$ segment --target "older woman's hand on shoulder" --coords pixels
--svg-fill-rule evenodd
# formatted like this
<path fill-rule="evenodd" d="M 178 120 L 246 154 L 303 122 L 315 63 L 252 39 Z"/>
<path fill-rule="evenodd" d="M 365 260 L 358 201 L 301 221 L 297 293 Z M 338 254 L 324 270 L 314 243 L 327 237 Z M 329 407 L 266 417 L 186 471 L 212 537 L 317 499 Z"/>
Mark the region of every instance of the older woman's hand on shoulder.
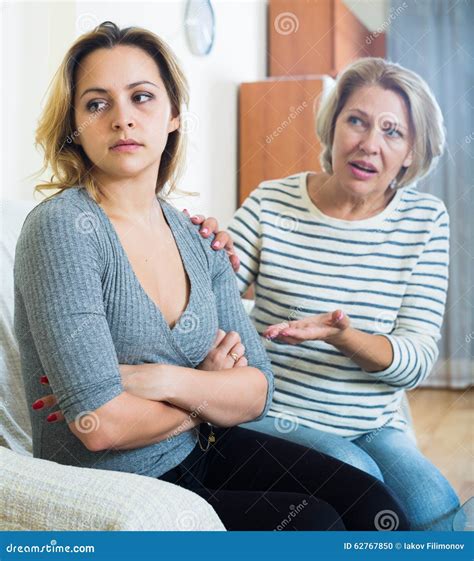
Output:
<path fill-rule="evenodd" d="M 207 238 L 213 234 L 216 236 L 210 246 L 215 250 L 219 250 L 224 249 L 228 256 L 234 272 L 238 271 L 240 267 L 240 261 L 234 249 L 234 244 L 232 238 L 228 232 L 224 230 L 219 230 L 219 225 L 217 219 L 210 217 L 207 218 L 201 215 L 190 216 L 189 212 L 185 208 L 183 211 L 191 220 L 196 225 L 200 225 L 199 233 L 203 238 Z"/>

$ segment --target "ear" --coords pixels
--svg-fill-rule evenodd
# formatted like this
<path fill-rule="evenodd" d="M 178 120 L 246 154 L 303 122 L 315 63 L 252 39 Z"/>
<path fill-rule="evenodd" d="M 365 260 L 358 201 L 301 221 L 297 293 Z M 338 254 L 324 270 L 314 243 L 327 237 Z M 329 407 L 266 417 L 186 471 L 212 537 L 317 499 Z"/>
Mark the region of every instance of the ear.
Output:
<path fill-rule="evenodd" d="M 402 167 L 409 167 L 413 162 L 413 150 L 410 150 L 402 164 Z"/>
<path fill-rule="evenodd" d="M 179 128 L 180 124 L 180 117 L 178 116 L 171 118 L 168 125 L 168 133 L 169 133 L 173 132 Z"/>

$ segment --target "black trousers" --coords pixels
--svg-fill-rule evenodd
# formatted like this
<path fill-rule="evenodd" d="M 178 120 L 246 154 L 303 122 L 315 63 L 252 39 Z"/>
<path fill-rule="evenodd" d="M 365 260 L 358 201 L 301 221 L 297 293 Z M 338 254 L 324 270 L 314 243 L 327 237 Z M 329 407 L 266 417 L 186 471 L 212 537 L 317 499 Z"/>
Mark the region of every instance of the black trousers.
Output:
<path fill-rule="evenodd" d="M 198 444 L 191 454 L 179 465 L 162 475 L 160 479 L 174 483 L 197 493 L 210 503 L 228 530 L 371 530 L 390 529 L 409 530 L 407 519 L 399 503 L 390 490 L 381 482 L 369 475 L 343 462 L 312 449 L 279 438 L 236 426 L 229 428 L 214 428 L 216 442 L 204 453 Z M 207 424 L 201 424 L 200 429 L 200 440 L 205 445 L 210 429 Z"/>

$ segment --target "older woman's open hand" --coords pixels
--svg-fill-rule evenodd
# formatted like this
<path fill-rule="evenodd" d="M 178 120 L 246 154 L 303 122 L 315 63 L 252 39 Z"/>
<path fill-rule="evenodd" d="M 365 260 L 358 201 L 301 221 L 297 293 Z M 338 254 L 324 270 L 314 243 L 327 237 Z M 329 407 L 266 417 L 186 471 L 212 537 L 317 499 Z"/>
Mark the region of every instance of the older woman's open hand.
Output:
<path fill-rule="evenodd" d="M 303 319 L 271 325 L 263 332 L 263 336 L 269 339 L 275 339 L 292 345 L 296 345 L 304 341 L 317 340 L 322 340 L 331 344 L 337 341 L 337 340 L 350 325 L 350 318 L 341 310 L 334 310 L 336 311 L 307 317 Z"/>

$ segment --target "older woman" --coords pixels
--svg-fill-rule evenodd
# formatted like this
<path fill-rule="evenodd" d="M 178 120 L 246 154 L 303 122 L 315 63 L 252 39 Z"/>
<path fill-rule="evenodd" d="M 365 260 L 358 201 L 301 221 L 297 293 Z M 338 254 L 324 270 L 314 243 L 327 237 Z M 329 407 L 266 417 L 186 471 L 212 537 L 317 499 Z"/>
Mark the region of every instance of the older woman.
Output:
<path fill-rule="evenodd" d="M 242 263 L 236 277 L 242 294 L 255 282 L 255 306 L 251 314 L 258 331 L 267 338 L 266 346 L 277 379 L 273 403 L 267 417 L 245 426 L 310 446 L 351 464 L 385 481 L 400 498 L 415 529 L 449 530 L 459 502 L 448 482 L 417 448 L 410 436 L 400 405 L 405 390 L 418 386 L 429 374 L 438 355 L 437 347 L 444 310 L 448 279 L 449 218 L 443 202 L 431 195 L 419 192 L 411 185 L 430 171 L 444 149 L 442 114 L 426 83 L 417 74 L 379 58 L 365 58 L 351 65 L 339 76 L 335 88 L 320 107 L 316 125 L 323 148 L 321 173 L 304 173 L 262 183 L 237 212 L 229 228 Z M 222 231 L 213 242 L 232 253 L 233 246 Z M 200 228 L 218 231 L 214 219 L 210 219 Z M 194 217 L 195 224 L 203 221 L 202 217 Z"/>

